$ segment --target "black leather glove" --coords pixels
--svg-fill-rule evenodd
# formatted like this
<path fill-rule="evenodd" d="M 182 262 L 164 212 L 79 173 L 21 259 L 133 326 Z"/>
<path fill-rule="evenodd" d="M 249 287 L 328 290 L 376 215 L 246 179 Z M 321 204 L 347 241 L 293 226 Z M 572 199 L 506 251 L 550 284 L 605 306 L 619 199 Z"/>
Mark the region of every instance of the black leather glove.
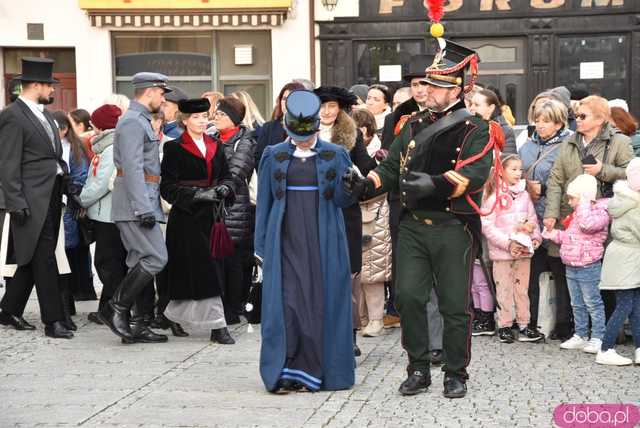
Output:
<path fill-rule="evenodd" d="M 254 262 L 255 266 L 257 266 L 261 268 L 263 267 L 263 260 L 258 257 L 254 255 Z"/>
<path fill-rule="evenodd" d="M 410 171 L 401 179 L 400 186 L 401 195 L 405 200 L 409 208 L 413 208 L 416 207 L 419 200 L 429 196 L 435 191 L 435 185 L 431 176 L 426 173 Z"/>
<path fill-rule="evenodd" d="M 28 209 L 20 209 L 22 210 L 12 211 L 9 212 L 11 220 L 15 222 L 18 226 L 21 226 L 25 224 L 27 219 L 30 215 L 30 210 Z"/>
<path fill-rule="evenodd" d="M 195 192 L 193 198 L 194 201 L 205 202 L 218 202 L 220 199 L 218 192 L 216 189 L 218 186 L 214 187 L 206 188 L 198 188 Z"/>
<path fill-rule="evenodd" d="M 74 195 L 79 196 L 82 190 L 82 187 L 74 183 L 73 182 L 69 174 L 62 175 L 62 193 L 68 196 Z"/>
<path fill-rule="evenodd" d="M 222 184 L 223 185 L 218 185 L 214 187 L 219 199 L 225 200 L 229 197 L 230 197 L 232 193 L 230 188 L 226 185 Z"/>
<path fill-rule="evenodd" d="M 353 198 L 359 200 L 366 196 L 370 180 L 361 176 L 355 169 L 349 168 L 342 177 L 344 189 L 347 194 Z"/>
<path fill-rule="evenodd" d="M 145 214 L 140 217 L 140 226 L 149 229 L 153 228 L 156 223 L 156 220 L 154 214 L 150 213 L 149 214 Z"/>

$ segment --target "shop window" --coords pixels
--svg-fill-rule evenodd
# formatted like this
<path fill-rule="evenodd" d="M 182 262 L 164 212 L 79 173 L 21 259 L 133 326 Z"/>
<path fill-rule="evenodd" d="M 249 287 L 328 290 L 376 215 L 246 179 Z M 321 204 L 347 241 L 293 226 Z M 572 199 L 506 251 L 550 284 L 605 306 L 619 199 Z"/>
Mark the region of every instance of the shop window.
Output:
<path fill-rule="evenodd" d="M 578 85 L 585 87 L 590 94 L 597 94 L 609 99 L 626 97 L 628 93 L 628 84 L 629 70 L 628 63 L 629 41 L 626 35 L 611 35 L 609 36 L 585 37 L 565 37 L 559 38 L 557 49 L 558 66 L 556 68 L 556 79 L 557 85 L 571 86 Z"/>
<path fill-rule="evenodd" d="M 131 77 L 138 72 L 147 71 L 158 72 L 169 76 L 170 85 L 178 86 L 191 96 L 196 97 L 213 88 L 213 56 L 214 50 L 213 33 L 173 33 L 114 33 L 113 38 L 114 62 L 116 86 L 116 92 L 131 96 L 133 95 L 133 87 L 131 83 Z"/>
<path fill-rule="evenodd" d="M 411 56 L 423 54 L 425 51 L 425 42 L 422 40 L 369 40 L 355 42 L 354 46 L 355 56 L 355 79 L 354 84 L 372 84 L 380 81 L 380 65 L 401 65 L 402 74 L 407 72 Z M 429 65 L 425 63 L 425 68 Z"/>

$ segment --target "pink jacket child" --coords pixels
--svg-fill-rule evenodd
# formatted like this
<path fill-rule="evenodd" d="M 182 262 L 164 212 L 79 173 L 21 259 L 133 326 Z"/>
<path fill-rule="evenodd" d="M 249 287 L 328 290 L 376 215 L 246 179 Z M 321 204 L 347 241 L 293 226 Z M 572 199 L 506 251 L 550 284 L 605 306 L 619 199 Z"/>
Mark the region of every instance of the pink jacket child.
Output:
<path fill-rule="evenodd" d="M 592 202 L 586 198 L 582 198 L 576 210 L 562 221 L 566 230 L 555 229 L 551 231 L 544 231 L 542 236 L 555 242 L 560 245 L 560 255 L 563 263 L 568 266 L 581 267 L 592 264 L 602 259 L 604 254 L 604 243 L 608 236 L 608 227 L 610 219 L 607 209 L 609 199 L 605 198 Z"/>
<path fill-rule="evenodd" d="M 526 246 L 526 241 L 530 239 L 532 245 L 539 244 L 542 240 L 534 205 L 526 189 L 526 181 L 522 180 L 517 184 L 509 187 L 509 195 L 512 199 L 510 206 L 502 207 L 499 203 L 491 214 L 482 218 L 482 231 L 487 240 L 489 251 L 489 256 L 492 261 L 507 260 L 515 260 L 514 256 L 509 252 L 510 241 L 515 241 Z M 483 209 L 488 210 L 493 206 L 496 197 L 495 193 L 487 198 L 483 204 Z M 533 254 L 533 248 L 530 248 L 530 253 L 526 253 L 517 258 L 530 258 Z"/>

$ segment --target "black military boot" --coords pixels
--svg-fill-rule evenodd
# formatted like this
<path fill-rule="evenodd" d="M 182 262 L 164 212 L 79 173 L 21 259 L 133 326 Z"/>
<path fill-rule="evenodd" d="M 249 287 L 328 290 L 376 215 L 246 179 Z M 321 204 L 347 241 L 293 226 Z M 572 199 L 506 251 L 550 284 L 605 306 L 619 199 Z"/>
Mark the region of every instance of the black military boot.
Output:
<path fill-rule="evenodd" d="M 113 333 L 126 340 L 133 341 L 134 337 L 130 327 L 130 310 L 139 294 L 153 280 L 153 276 L 142 267 L 141 264 L 137 264 L 134 268 L 130 270 L 118 287 L 109 303 L 101 310 L 98 313 L 100 320 L 111 329 Z"/>
<path fill-rule="evenodd" d="M 69 282 L 68 278 L 61 278 L 59 283 L 60 289 L 60 293 L 62 304 L 64 318 L 61 322 L 66 329 L 73 331 L 77 331 L 77 326 L 71 317 L 71 315 L 75 314 L 75 304 L 71 293 L 69 287 Z"/>
<path fill-rule="evenodd" d="M 431 383 L 430 374 L 428 371 L 413 370 L 409 372 L 406 380 L 401 384 L 399 388 L 399 392 L 403 395 L 415 395 L 424 392 L 426 392 Z"/>
<path fill-rule="evenodd" d="M 466 380 L 462 376 L 455 374 L 450 373 L 446 373 L 444 379 L 444 388 L 443 393 L 444 397 L 449 398 L 461 398 L 465 396 L 467 391 Z"/>
<path fill-rule="evenodd" d="M 357 344 L 357 340 L 356 342 L 357 336 L 357 330 L 354 329 L 353 332 L 353 339 L 354 355 L 357 357 L 361 356 L 361 351 Z"/>
<path fill-rule="evenodd" d="M 131 325 L 131 331 L 133 335 L 133 341 L 123 338 L 122 343 L 163 343 L 168 341 L 168 337 L 165 335 L 154 333 L 149 327 L 153 318 L 152 313 L 147 314 L 143 314 L 141 309 L 144 305 L 140 302 L 141 298 L 139 296 L 135 304 L 132 309 Z"/>
<path fill-rule="evenodd" d="M 217 329 L 211 329 L 211 334 L 210 341 L 215 342 L 222 344 L 235 344 L 235 341 L 230 334 L 227 327 Z"/>

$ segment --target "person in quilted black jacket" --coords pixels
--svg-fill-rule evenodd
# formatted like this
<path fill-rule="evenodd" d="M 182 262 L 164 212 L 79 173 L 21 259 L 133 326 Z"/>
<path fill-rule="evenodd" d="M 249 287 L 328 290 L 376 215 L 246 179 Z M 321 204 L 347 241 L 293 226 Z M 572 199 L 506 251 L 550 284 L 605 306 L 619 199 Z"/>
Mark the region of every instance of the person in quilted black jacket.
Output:
<path fill-rule="evenodd" d="M 227 324 L 234 324 L 240 322 L 239 316 L 243 311 L 243 303 L 247 297 L 251 282 L 251 278 L 253 246 L 253 232 L 255 220 L 255 206 L 251 205 L 248 183 L 254 173 L 256 141 L 253 132 L 241 124 L 245 114 L 245 106 L 237 99 L 230 97 L 225 97 L 219 101 L 214 118 L 214 123 L 218 132 L 216 136 L 223 145 L 226 157 L 234 182 L 236 191 L 234 204 L 228 209 L 225 219 L 226 226 L 234 243 L 235 249 L 234 255 L 226 259 L 224 263 L 224 286 L 223 299 Z"/>

